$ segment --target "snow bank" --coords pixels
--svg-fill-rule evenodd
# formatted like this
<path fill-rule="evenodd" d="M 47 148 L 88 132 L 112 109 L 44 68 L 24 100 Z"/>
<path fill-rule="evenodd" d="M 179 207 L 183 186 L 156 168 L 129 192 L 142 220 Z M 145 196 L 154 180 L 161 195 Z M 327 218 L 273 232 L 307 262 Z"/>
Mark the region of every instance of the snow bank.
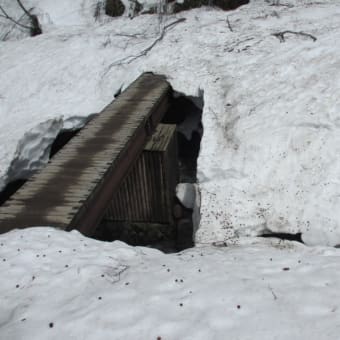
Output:
<path fill-rule="evenodd" d="M 3 279 L 0 298 L 0 338 L 5 339 L 116 339 L 203 339 L 248 339 L 257 340 L 288 339 L 331 340 L 338 339 L 338 328 L 340 296 L 339 249 L 307 248 L 300 244 L 281 242 L 261 244 L 249 242 L 238 247 L 200 247 L 176 254 L 166 255 L 156 250 L 138 247 L 132 248 L 120 242 L 108 243 L 88 239 L 76 232 L 67 233 L 50 228 L 32 228 L 21 231 L 17 230 L 0 236 L 0 274 Z"/>
<path fill-rule="evenodd" d="M 305 243 L 332 245 L 340 243 L 339 194 L 340 190 L 339 129 L 339 67 L 340 7 L 333 1 L 286 1 L 293 6 L 272 6 L 263 0 L 258 0 L 231 13 L 207 9 L 195 10 L 168 17 L 165 25 L 185 16 L 186 21 L 171 27 L 160 42 L 145 55 L 140 56 L 160 35 L 158 17 L 146 15 L 134 19 L 120 18 L 97 24 L 84 13 L 85 21 L 75 16 L 78 26 L 67 26 L 55 19 L 61 6 L 52 5 L 48 13 L 54 25 L 50 25 L 47 33 L 35 38 L 1 43 L 0 66 L 0 115 L 1 119 L 0 136 L 0 187 L 15 177 L 28 173 L 31 166 L 27 159 L 33 159 L 34 166 L 41 166 L 45 161 L 46 144 L 42 143 L 40 148 L 33 147 L 23 153 L 21 147 L 36 128 L 53 121 L 55 132 L 49 131 L 49 136 L 55 135 L 62 127 L 58 122 L 77 117 L 81 120 L 98 111 L 113 99 L 113 95 L 121 86 L 125 87 L 145 70 L 165 75 L 175 90 L 190 96 L 199 96 L 204 93 L 203 123 L 205 128 L 198 162 L 199 182 L 201 194 L 201 224 L 196 236 L 196 243 L 233 242 L 240 236 L 254 236 L 267 231 L 301 233 Z M 316 41 L 307 36 L 292 34 L 285 34 L 285 43 L 271 34 L 286 30 L 301 31 L 317 37 Z M 31 145 L 39 145 L 46 131 L 42 128 L 41 133 Z M 79 16 L 83 1 L 72 1 Z M 42 9 L 44 1 L 36 1 L 37 6 Z M 13 159 L 22 166 L 11 167 Z"/>

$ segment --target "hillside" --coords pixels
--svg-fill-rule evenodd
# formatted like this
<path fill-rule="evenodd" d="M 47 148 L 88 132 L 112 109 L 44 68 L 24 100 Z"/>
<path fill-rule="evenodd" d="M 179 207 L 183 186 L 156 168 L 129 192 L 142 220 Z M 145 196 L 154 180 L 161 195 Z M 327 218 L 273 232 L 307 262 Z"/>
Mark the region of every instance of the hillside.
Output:
<path fill-rule="evenodd" d="M 51 2 L 34 1 L 34 5 L 40 14 L 44 34 L 36 37 L 2 42 L 0 61 L 2 80 L 0 85 L 1 145 L 1 187 L 13 179 L 25 177 L 48 160 L 48 149 L 59 131 L 82 126 L 88 116 L 98 112 L 113 98 L 113 94 L 121 87 L 125 87 L 144 71 L 164 74 L 177 92 L 204 99 L 203 118 L 204 132 L 198 164 L 202 219 L 196 242 L 227 241 L 239 236 L 256 235 L 269 231 L 295 233 L 301 232 L 305 243 L 332 245 L 340 243 L 340 231 L 338 211 L 339 175 L 338 91 L 340 83 L 336 82 L 338 71 L 339 6 L 333 1 L 326 1 L 321 4 L 308 1 L 293 1 L 291 6 L 273 6 L 264 1 L 255 1 L 232 12 L 226 12 L 204 8 L 163 17 L 161 24 L 157 15 L 141 15 L 131 20 L 127 17 L 94 19 L 89 8 L 90 2 L 77 1 L 67 10 L 63 4 L 54 7 Z M 146 53 L 142 53 L 161 35 L 160 30 L 179 18 L 186 20 L 170 27 L 162 39 Z M 282 42 L 275 34 L 287 30 L 306 33 L 312 36 L 286 33 Z"/>
<path fill-rule="evenodd" d="M 3 287 L 0 297 L 0 339 L 21 339 L 179 339 L 338 339 L 338 314 L 340 278 L 337 272 L 340 238 L 339 200 L 340 196 L 340 86 L 339 75 L 340 6 L 338 1 L 287 0 L 277 1 L 255 0 L 230 12 L 208 7 L 166 15 L 144 14 L 130 19 L 127 10 L 123 16 L 114 18 L 96 12 L 97 0 L 27 0 L 26 4 L 38 17 L 43 33 L 34 37 L 0 17 L 0 190 L 15 179 L 28 177 L 48 161 L 51 145 L 60 132 L 80 128 L 112 100 L 115 93 L 124 89 L 144 71 L 165 75 L 177 95 L 184 95 L 202 108 L 203 135 L 198 161 L 198 186 L 200 194 L 200 218 L 195 235 L 195 247 L 181 253 L 165 255 L 157 250 L 128 246 L 120 242 L 107 243 L 86 239 L 77 232 L 65 233 L 52 228 L 17 230 L 0 236 L 0 269 Z M 277 233 L 301 236 L 303 243 L 258 237 Z M 23 14 L 12 0 L 0 0 L 1 4 L 17 19 Z"/>

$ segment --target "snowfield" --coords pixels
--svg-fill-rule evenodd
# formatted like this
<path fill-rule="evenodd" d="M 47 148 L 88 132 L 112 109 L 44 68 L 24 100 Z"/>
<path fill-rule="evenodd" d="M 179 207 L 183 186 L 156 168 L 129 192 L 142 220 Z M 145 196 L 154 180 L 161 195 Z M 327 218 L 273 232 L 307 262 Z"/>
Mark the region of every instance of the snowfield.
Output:
<path fill-rule="evenodd" d="M 0 339 L 41 339 L 130 339 L 195 340 L 220 339 L 264 340 L 283 339 L 334 340 L 339 338 L 340 318 L 340 293 L 339 250 L 330 248 L 309 248 L 297 243 L 260 242 L 248 239 L 241 241 L 241 245 L 221 248 L 211 247 L 198 247 L 176 254 L 166 255 L 156 250 L 140 247 L 132 248 L 120 242 L 107 243 L 85 238 L 77 232 L 68 233 L 48 228 L 33 228 L 20 231 L 14 231 L 0 237 L 0 274 L 2 278 L 0 301 Z"/>
<path fill-rule="evenodd" d="M 340 5 L 335 1 L 287 1 L 291 6 L 272 6 L 267 2 L 258 0 L 231 12 L 226 12 L 205 8 L 168 16 L 160 23 L 157 15 L 142 15 L 131 20 L 125 17 L 115 19 L 103 18 L 96 22 L 88 9 L 93 2 L 79 0 L 70 9 L 73 15 L 71 20 L 66 9 L 62 21 L 59 11 L 67 5 L 52 6 L 51 2 L 31 1 L 37 12 L 41 14 L 43 30 L 48 32 L 37 37 L 0 42 L 0 107 L 1 125 L 0 129 L 1 187 L 11 180 L 27 176 L 47 162 L 49 146 L 60 131 L 81 126 L 90 115 L 98 112 L 113 99 L 113 95 L 121 86 L 126 87 L 143 72 L 148 71 L 164 74 L 177 92 L 204 99 L 203 118 L 204 132 L 198 164 L 201 199 L 201 224 L 196 236 L 196 243 L 210 243 L 214 241 L 236 242 L 239 236 L 255 236 L 269 231 L 294 233 L 301 232 L 304 241 L 308 244 L 336 245 L 340 243 L 339 204 L 340 184 L 340 124 L 339 69 Z M 179 18 L 187 19 L 168 28 L 164 37 L 145 55 L 140 55 L 160 36 L 160 28 L 165 27 Z M 287 33 L 283 42 L 273 34 L 286 30 L 308 33 L 312 36 Z M 78 17 L 88 18 L 73 24 Z"/>
<path fill-rule="evenodd" d="M 153 249 L 129 246 L 121 242 L 105 243 L 86 238 L 75 231 L 68 233 L 50 227 L 16 230 L 0 236 L 0 339 L 109 339 L 206 340 L 215 339 L 268 340 L 279 339 L 338 340 L 340 328 L 340 293 L 339 250 L 333 247 L 340 244 L 340 49 L 340 1 L 285 0 L 272 7 L 272 1 L 256 0 L 231 12 L 203 8 L 160 18 L 156 15 L 142 15 L 130 20 L 126 15 L 114 19 L 103 16 L 94 19 L 95 0 L 26 0 L 27 7 L 34 7 L 45 33 L 34 38 L 0 18 L 0 55 L 0 189 L 14 179 L 28 177 L 48 161 L 50 146 L 60 131 L 79 128 L 108 104 L 119 89 L 124 89 L 144 71 L 165 75 L 176 93 L 204 100 L 203 115 L 204 131 L 198 163 L 198 196 L 194 186 L 180 185 L 176 193 L 190 204 L 201 201 L 200 220 L 195 237 L 196 247 L 177 254 L 165 254 Z M 257 237 L 269 232 L 300 233 L 305 244 Z M 19 19 L 21 13 L 13 0 L 0 0 L 12 15 Z M 195 222 L 199 214 L 195 209 Z"/>

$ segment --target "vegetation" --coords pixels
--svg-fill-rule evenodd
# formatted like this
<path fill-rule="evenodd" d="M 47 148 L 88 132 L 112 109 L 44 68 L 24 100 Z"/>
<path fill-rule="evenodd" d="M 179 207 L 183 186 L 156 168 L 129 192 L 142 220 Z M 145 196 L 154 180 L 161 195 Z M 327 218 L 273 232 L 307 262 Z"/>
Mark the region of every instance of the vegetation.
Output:
<path fill-rule="evenodd" d="M 31 8 L 27 10 L 25 6 L 23 4 L 21 0 L 16 0 L 17 3 L 24 13 L 23 14 L 19 19 L 16 19 L 9 15 L 6 10 L 1 4 L 0 7 L 0 17 L 2 17 L 8 20 L 13 22 L 16 25 L 25 29 L 29 30 L 31 36 L 36 36 L 42 33 L 42 31 L 38 18 L 35 14 L 32 14 L 33 8 Z M 28 23 L 23 23 L 21 20 L 25 18 L 28 19 Z"/>

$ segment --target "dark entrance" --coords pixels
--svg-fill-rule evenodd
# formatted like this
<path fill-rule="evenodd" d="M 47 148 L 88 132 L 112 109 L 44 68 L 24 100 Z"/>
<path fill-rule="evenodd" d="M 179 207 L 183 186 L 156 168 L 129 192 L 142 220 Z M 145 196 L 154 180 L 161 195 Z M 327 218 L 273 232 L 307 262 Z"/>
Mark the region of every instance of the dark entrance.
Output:
<path fill-rule="evenodd" d="M 201 121 L 203 101 L 201 98 L 190 98 L 181 96 L 172 99 L 170 107 L 157 130 L 145 147 L 143 152 L 131 171 L 127 175 L 119 190 L 114 196 L 100 225 L 94 237 L 105 241 L 120 240 L 132 245 L 140 245 L 154 247 L 166 252 L 175 252 L 193 246 L 193 208 L 184 205 L 176 196 L 176 186 L 180 183 L 196 184 L 197 166 L 197 161 L 203 129 Z"/>

